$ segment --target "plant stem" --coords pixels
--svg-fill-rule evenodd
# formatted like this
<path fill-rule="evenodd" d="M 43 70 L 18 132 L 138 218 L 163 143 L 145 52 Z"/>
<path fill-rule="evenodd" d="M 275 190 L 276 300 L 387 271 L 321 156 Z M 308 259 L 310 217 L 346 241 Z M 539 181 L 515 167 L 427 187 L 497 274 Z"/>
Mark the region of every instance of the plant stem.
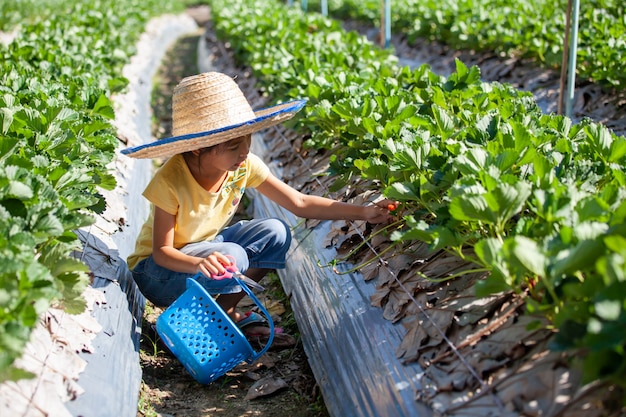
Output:
<path fill-rule="evenodd" d="M 469 269 L 441 278 L 431 278 L 427 276 L 421 272 L 417 272 L 415 273 L 431 282 L 435 283 L 444 282 L 462 276 L 472 273 L 483 272 L 488 272 L 492 269 L 488 268 L 477 268 L 473 269 Z"/>
<path fill-rule="evenodd" d="M 340 262 L 345 262 L 359 250 L 359 249 L 373 238 L 379 234 L 390 229 L 391 227 L 396 226 L 403 224 L 403 220 L 397 220 L 371 234 L 367 239 L 365 239 L 354 248 L 345 256 L 337 260 Z"/>

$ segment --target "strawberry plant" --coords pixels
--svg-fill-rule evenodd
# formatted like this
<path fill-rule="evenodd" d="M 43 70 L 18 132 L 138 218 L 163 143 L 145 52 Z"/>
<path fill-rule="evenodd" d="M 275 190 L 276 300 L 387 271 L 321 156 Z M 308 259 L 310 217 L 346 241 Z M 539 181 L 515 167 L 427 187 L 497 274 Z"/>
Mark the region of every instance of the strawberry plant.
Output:
<path fill-rule="evenodd" d="M 95 222 L 95 214 L 103 212 L 106 203 L 99 191 L 113 189 L 117 183 L 110 169 L 118 142 L 111 121 L 115 115 L 109 96 L 125 88 L 127 81 L 121 75 L 123 66 L 133 52 L 134 44 L 151 13 L 166 12 L 180 6 L 155 0 L 144 2 L 126 0 L 113 11 L 109 2 L 92 0 L 83 2 L 44 2 L 39 9 L 29 8 L 16 39 L 0 49 L 0 376 L 0 382 L 28 377 L 28 373 L 13 366 L 14 360 L 20 356 L 40 315 L 52 304 L 72 314 L 82 312 L 86 306 L 82 294 L 89 281 L 88 268 L 71 254 L 83 248 L 74 231 Z M 3 12 L 20 14 L 22 2 L 3 5 Z"/>

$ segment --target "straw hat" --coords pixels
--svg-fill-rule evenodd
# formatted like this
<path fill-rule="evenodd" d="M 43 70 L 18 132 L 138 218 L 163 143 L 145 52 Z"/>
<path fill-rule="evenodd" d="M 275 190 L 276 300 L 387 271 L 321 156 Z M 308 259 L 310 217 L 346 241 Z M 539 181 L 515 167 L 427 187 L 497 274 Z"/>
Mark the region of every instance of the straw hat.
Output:
<path fill-rule="evenodd" d="M 307 100 L 296 100 L 259 110 L 254 112 L 249 103 L 233 79 L 225 74 L 214 72 L 209 72 L 185 78 L 175 87 L 172 100 L 172 118 L 173 122 L 172 137 L 121 150 L 122 154 L 135 158 L 156 158 L 172 156 L 176 154 L 211 146 L 237 138 L 283 122 L 293 117 L 305 104 Z"/>

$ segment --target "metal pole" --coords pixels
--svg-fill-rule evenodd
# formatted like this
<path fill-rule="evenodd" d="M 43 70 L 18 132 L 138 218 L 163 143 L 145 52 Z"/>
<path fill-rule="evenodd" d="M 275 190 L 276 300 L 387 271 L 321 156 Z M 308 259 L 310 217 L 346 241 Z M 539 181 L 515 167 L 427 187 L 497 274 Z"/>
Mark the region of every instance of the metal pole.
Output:
<path fill-rule="evenodd" d="M 288 0 L 287 3 L 288 6 L 293 6 L 293 0 Z"/>
<path fill-rule="evenodd" d="M 308 6 L 307 4 L 307 0 L 301 0 L 301 6 L 303 11 L 307 11 Z"/>
<path fill-rule="evenodd" d="M 579 12 L 580 4 L 579 0 L 574 0 L 573 4 L 572 23 L 572 33 L 569 51 L 568 74 L 568 92 L 566 106 L 566 116 L 572 118 L 572 108 L 574 99 L 574 95 L 576 74 L 577 43 L 578 34 Z"/>
<path fill-rule="evenodd" d="M 327 16 L 328 14 L 328 7 L 327 0 L 322 0 L 321 3 L 321 12 L 323 16 Z"/>
<path fill-rule="evenodd" d="M 384 48 L 388 48 L 390 44 L 391 32 L 391 11 L 390 0 L 383 0 L 381 3 L 381 13 L 380 32 L 379 37 L 380 45 L 384 47 Z"/>

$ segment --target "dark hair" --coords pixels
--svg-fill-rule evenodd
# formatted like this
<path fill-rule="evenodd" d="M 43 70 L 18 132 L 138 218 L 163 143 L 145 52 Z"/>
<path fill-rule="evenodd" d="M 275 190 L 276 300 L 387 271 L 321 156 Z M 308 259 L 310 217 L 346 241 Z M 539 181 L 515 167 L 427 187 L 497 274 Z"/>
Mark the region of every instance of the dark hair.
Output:
<path fill-rule="evenodd" d="M 199 149 L 199 153 L 197 159 L 197 164 L 198 170 L 201 170 L 200 157 L 204 154 L 208 152 L 216 150 L 224 144 L 224 143 L 225 142 L 221 143 L 202 148 Z M 193 151 L 187 151 L 183 153 L 183 155 L 189 162 L 189 158 L 194 158 Z"/>
<path fill-rule="evenodd" d="M 221 144 L 218 144 L 214 145 L 198 149 L 200 151 L 199 155 L 201 155 L 219 146 Z M 190 156 L 192 155 L 194 151 L 192 150 L 193 151 L 188 151 L 184 152 L 185 155 Z"/>

